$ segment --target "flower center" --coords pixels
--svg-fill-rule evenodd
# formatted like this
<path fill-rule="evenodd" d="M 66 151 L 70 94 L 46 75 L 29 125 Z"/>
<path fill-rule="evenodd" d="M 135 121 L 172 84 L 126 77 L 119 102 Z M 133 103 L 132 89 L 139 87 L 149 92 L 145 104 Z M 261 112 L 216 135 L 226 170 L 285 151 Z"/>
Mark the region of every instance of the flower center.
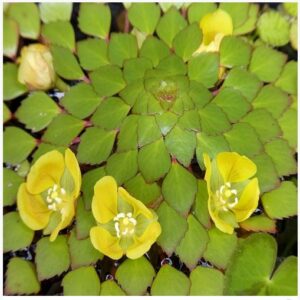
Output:
<path fill-rule="evenodd" d="M 235 189 L 231 189 L 231 184 L 230 182 L 226 182 L 225 184 L 221 186 L 219 190 L 216 191 L 216 194 L 220 204 L 220 206 L 224 211 L 228 211 L 228 209 L 233 208 L 238 203 L 237 190 Z"/>
<path fill-rule="evenodd" d="M 59 205 L 62 203 L 63 199 L 62 199 L 66 193 L 65 189 L 64 188 L 60 188 L 58 185 L 54 184 L 51 188 L 49 188 L 47 192 L 47 196 L 46 200 L 48 205 L 48 209 L 55 211 L 56 211 L 59 209 Z"/>
<path fill-rule="evenodd" d="M 116 234 L 118 238 L 122 236 L 129 236 L 133 235 L 135 231 L 135 227 L 137 223 L 136 219 L 132 217 L 132 213 L 126 213 L 128 214 L 123 213 L 119 213 L 113 220 L 114 220 L 115 224 L 114 224 L 116 232 Z"/>

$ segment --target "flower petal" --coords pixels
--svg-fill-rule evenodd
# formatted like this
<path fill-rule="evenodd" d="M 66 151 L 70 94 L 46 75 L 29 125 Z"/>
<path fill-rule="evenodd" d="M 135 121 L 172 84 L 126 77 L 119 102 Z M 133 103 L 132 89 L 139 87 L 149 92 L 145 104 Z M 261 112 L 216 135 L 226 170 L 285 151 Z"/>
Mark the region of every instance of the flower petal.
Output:
<path fill-rule="evenodd" d="M 131 259 L 136 259 L 144 255 L 151 247 L 161 233 L 161 228 L 160 224 L 156 221 L 154 221 L 148 226 L 144 232 L 140 237 L 136 236 L 135 237 L 135 241 L 133 245 L 129 247 L 127 251 L 126 252 L 126 256 Z"/>
<path fill-rule="evenodd" d="M 236 216 L 237 222 L 241 222 L 245 220 L 250 217 L 250 215 L 254 212 L 258 205 L 259 197 L 260 189 L 259 191 L 259 186 L 257 178 L 253 178 L 248 184 L 245 188 L 238 203 L 232 210 L 235 214 Z"/>
<path fill-rule="evenodd" d="M 257 169 L 255 164 L 251 160 L 244 156 L 239 155 L 238 153 L 232 152 L 222 152 L 217 155 L 217 160 L 218 168 L 225 182 L 238 182 L 243 181 L 251 177 L 256 174 Z"/>
<path fill-rule="evenodd" d="M 153 219 L 154 217 L 152 212 L 140 201 L 131 196 L 124 188 L 120 187 L 118 190 L 118 193 L 120 197 L 126 201 L 132 206 L 134 210 L 133 214 L 136 216 L 140 213 L 144 215 L 145 217 L 149 219 Z"/>
<path fill-rule="evenodd" d="M 27 178 L 27 187 L 28 191 L 32 194 L 39 194 L 55 184 L 58 183 L 63 173 L 65 167 L 63 155 L 59 151 L 53 150 L 41 156 L 34 164 L 31 168 Z"/>
<path fill-rule="evenodd" d="M 210 182 L 212 170 L 211 161 L 209 156 L 207 156 L 209 155 L 205 153 L 203 154 L 204 164 L 206 169 L 205 176 L 204 178 L 207 183 L 208 187 L 210 186 Z"/>
<path fill-rule="evenodd" d="M 51 212 L 48 208 L 40 195 L 33 195 L 28 192 L 26 187 L 26 183 L 22 183 L 19 188 L 17 196 L 17 204 L 20 215 L 22 220 L 27 226 L 33 230 L 40 230 L 46 227 L 49 221 L 50 216 Z"/>
<path fill-rule="evenodd" d="M 113 177 L 109 176 L 105 176 L 96 183 L 94 187 L 94 196 L 92 200 L 92 211 L 96 221 L 103 224 L 108 222 L 112 219 L 118 214 L 117 207 L 117 184 Z"/>
<path fill-rule="evenodd" d="M 96 226 L 91 228 L 90 233 L 90 238 L 93 245 L 96 249 L 105 255 L 111 258 L 116 260 L 121 258 L 123 255 L 123 251 L 119 244 L 118 239 L 110 234 L 107 230 L 100 226 Z"/>

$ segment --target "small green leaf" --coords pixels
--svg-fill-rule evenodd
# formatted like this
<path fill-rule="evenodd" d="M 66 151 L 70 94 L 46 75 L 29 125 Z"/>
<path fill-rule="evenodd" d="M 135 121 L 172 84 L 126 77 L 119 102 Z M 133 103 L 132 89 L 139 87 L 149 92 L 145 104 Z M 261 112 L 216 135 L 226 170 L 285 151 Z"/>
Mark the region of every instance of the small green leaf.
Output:
<path fill-rule="evenodd" d="M 181 58 L 174 54 L 171 54 L 161 60 L 158 65 L 157 68 L 159 70 L 165 71 L 166 74 L 168 74 L 168 76 L 185 75 L 187 70 L 186 65 L 182 60 Z M 186 79 L 182 79 L 182 82 L 186 81 Z M 177 83 L 178 86 L 181 83 Z"/>
<path fill-rule="evenodd" d="M 126 295 L 124 291 L 120 288 L 116 282 L 112 280 L 107 280 L 101 283 L 101 287 L 100 296 L 124 296 Z"/>
<path fill-rule="evenodd" d="M 153 182 L 161 178 L 169 171 L 171 164 L 171 160 L 164 143 L 162 138 L 158 140 L 141 148 L 138 155 L 138 162 L 139 168 L 143 176 L 147 182 Z"/>
<path fill-rule="evenodd" d="M 60 21 L 69 21 L 71 17 L 72 11 L 72 3 L 47 3 L 41 2 L 43 3 L 39 3 L 40 14 L 41 20 L 45 23 Z"/>
<path fill-rule="evenodd" d="M 200 117 L 197 111 L 195 110 L 188 110 L 190 111 L 185 111 L 178 121 L 178 126 L 185 130 L 198 132 L 201 131 L 200 121 Z"/>
<path fill-rule="evenodd" d="M 140 58 L 135 58 L 129 59 L 124 62 L 124 77 L 128 84 L 129 83 L 134 82 L 139 79 L 143 79 L 146 71 L 152 68 L 152 61 L 146 58 L 142 57 Z"/>
<path fill-rule="evenodd" d="M 151 290 L 151 295 L 154 296 L 172 296 L 170 295 L 177 296 L 184 296 L 188 295 L 190 287 L 190 282 L 186 275 L 183 273 L 168 265 L 163 265 L 165 266 L 161 267 L 152 285 Z"/>
<path fill-rule="evenodd" d="M 10 126 L 6 127 L 3 136 L 3 158 L 4 162 L 14 164 L 18 164 L 25 160 L 33 150 L 36 146 L 36 141 L 33 137 L 23 130 L 17 127 Z"/>
<path fill-rule="evenodd" d="M 8 8 L 8 15 L 12 18 L 18 23 L 19 27 L 20 35 L 25 38 L 32 39 L 37 39 L 39 35 L 40 31 L 40 22 L 39 11 L 37 5 L 34 3 L 11 3 Z"/>
<path fill-rule="evenodd" d="M 248 17 L 244 23 L 240 26 L 236 28 L 234 28 L 233 33 L 235 35 L 242 35 L 250 32 L 254 30 L 256 27 L 257 20 L 258 16 L 259 8 L 260 8 L 258 4 L 250 3 L 249 9 L 248 12 Z"/>
<path fill-rule="evenodd" d="M 199 266 L 191 272 L 190 277 L 191 284 L 190 293 L 191 296 L 223 296 L 224 280 L 224 275 L 218 270 Z"/>
<path fill-rule="evenodd" d="M 96 92 L 101 96 L 111 96 L 117 93 L 123 89 L 126 85 L 124 80 L 123 78 L 122 71 L 117 66 L 107 65 L 108 66 L 103 66 L 99 68 L 91 73 L 90 72 L 90 76 L 92 83 L 92 84 Z"/>
<path fill-rule="evenodd" d="M 176 249 L 176 253 L 179 257 L 182 262 L 191 270 L 195 268 L 199 260 L 202 256 L 206 248 L 209 239 L 207 232 L 200 223 L 196 220 L 194 216 L 189 215 L 187 219 L 188 224 L 188 228 L 185 235 Z"/>
<path fill-rule="evenodd" d="M 126 103 L 132 107 L 136 101 L 139 95 L 143 92 L 144 92 L 144 87 L 143 80 L 137 80 L 135 81 L 130 83 L 126 85 L 126 87 L 122 90 L 121 90 L 119 94 Z"/>
<path fill-rule="evenodd" d="M 98 276 L 94 267 L 88 266 L 90 267 L 82 267 L 73 271 L 71 271 L 67 274 L 65 276 L 62 281 L 64 296 L 98 296 L 100 293 L 100 280 Z"/>
<path fill-rule="evenodd" d="M 247 3 L 232 3 L 226 2 L 228 3 L 222 2 L 219 7 L 220 7 L 220 9 L 224 10 L 231 16 L 234 29 L 235 28 L 237 28 L 243 24 L 246 20 L 248 16 L 249 5 L 251 4 Z"/>
<path fill-rule="evenodd" d="M 279 87 L 280 88 L 284 91 L 293 95 L 297 95 L 297 73 L 298 75 L 297 70 L 298 66 L 296 61 L 289 61 L 284 67 L 282 72 L 280 76 L 276 82 L 275 81 L 275 86 Z"/>
<path fill-rule="evenodd" d="M 70 265 L 70 259 L 66 236 L 60 235 L 54 240 L 56 241 L 50 242 L 48 237 L 41 238 L 37 243 L 35 261 L 37 269 L 37 272 L 39 280 L 43 280 L 48 279 L 67 271 Z"/>
<path fill-rule="evenodd" d="M 22 100 L 21 105 L 16 112 L 15 115 L 20 122 L 26 125 L 26 129 L 31 129 L 32 132 L 37 132 L 43 129 L 49 125 L 55 116 L 56 117 L 60 112 L 60 108 L 56 104 L 46 93 L 42 92 L 34 92 L 29 95 L 26 99 Z"/>
<path fill-rule="evenodd" d="M 17 173 L 10 169 L 4 168 L 3 169 L 3 206 L 9 206 L 13 205 L 16 201 L 16 200 L 18 189 L 20 185 L 24 180 L 23 178 L 18 175 L 17 174 Z"/>
<path fill-rule="evenodd" d="M 16 22 L 12 19 L 4 15 L 3 22 L 3 55 L 11 58 L 15 57 L 17 51 L 19 40 L 19 35 L 18 26 Z"/>
<path fill-rule="evenodd" d="M 75 137 L 77 137 L 84 127 L 84 121 L 83 121 L 72 116 L 67 114 L 61 114 L 54 118 L 53 120 L 49 125 L 46 131 L 43 136 L 42 141 L 47 142 L 61 146 L 66 146 L 70 144 Z"/>
<path fill-rule="evenodd" d="M 143 146 L 153 142 L 161 138 L 161 133 L 154 116 L 139 116 L 138 123 L 138 143 L 139 147 L 143 147 Z"/>
<path fill-rule="evenodd" d="M 16 212 L 9 212 L 3 216 L 3 249 L 4 253 L 10 251 L 16 251 L 22 248 L 24 248 L 31 244 L 34 236 L 34 231 L 28 228 L 22 221 L 19 214 Z"/>
<path fill-rule="evenodd" d="M 189 95 L 192 99 L 196 107 L 197 108 L 201 108 L 209 102 L 213 96 L 212 95 L 209 90 L 200 83 L 196 81 L 190 81 L 190 86 Z"/>
<path fill-rule="evenodd" d="M 283 133 L 283 138 L 288 141 L 289 144 L 295 151 L 297 147 L 297 110 L 292 108 L 288 108 L 290 109 L 286 110 L 278 121 Z"/>
<path fill-rule="evenodd" d="M 126 117 L 120 128 L 120 131 L 118 135 L 118 146 L 117 151 L 119 152 L 138 149 L 137 148 L 138 140 L 137 132 L 138 120 L 138 116 L 130 114 L 127 118 Z"/>
<path fill-rule="evenodd" d="M 118 282 L 121 286 L 124 291 L 129 295 L 144 295 L 148 287 L 151 286 L 152 281 L 155 275 L 155 271 L 153 267 L 149 261 L 143 256 L 134 260 L 128 259 L 123 262 L 118 268 L 116 272 L 116 278 Z"/>
<path fill-rule="evenodd" d="M 266 216 L 262 214 L 260 215 L 258 215 L 251 217 L 240 223 L 239 224 L 240 227 L 248 231 L 258 232 L 259 231 L 267 232 L 272 233 L 276 233 L 276 221 L 271 219 Z"/>
<path fill-rule="evenodd" d="M 111 22 L 111 13 L 110 9 L 107 5 L 100 3 L 81 3 L 80 6 L 78 20 L 79 27 L 81 31 L 89 35 L 90 35 L 105 39 L 109 34 Z"/>
<path fill-rule="evenodd" d="M 177 121 L 178 117 L 178 116 L 168 111 L 156 116 L 155 117 L 162 134 L 165 135 L 173 128 Z"/>
<path fill-rule="evenodd" d="M 22 95 L 27 92 L 27 87 L 19 82 L 17 78 L 18 76 L 18 68 L 16 64 L 10 63 L 5 63 L 3 66 L 3 98 L 5 101 L 12 100 Z"/>
<path fill-rule="evenodd" d="M 13 257 L 9 262 L 7 267 L 5 284 L 4 293 L 6 295 L 24 295 L 37 294 L 40 290 L 40 284 L 37 278 L 35 268 L 33 263 L 25 260 L 18 257 Z"/>
<path fill-rule="evenodd" d="M 188 17 L 189 23 L 191 23 L 195 22 L 199 23 L 203 16 L 216 10 L 217 9 L 217 5 L 215 3 L 211 3 L 211 2 L 206 3 L 200 2 L 202 3 L 191 3 L 191 4 L 188 9 Z"/>
<path fill-rule="evenodd" d="M 181 31 L 187 24 L 186 20 L 182 17 L 178 10 L 174 7 L 171 7 L 161 18 L 156 29 L 157 34 L 161 40 L 162 40 L 171 48 L 172 44 L 174 38 L 180 30 Z"/>

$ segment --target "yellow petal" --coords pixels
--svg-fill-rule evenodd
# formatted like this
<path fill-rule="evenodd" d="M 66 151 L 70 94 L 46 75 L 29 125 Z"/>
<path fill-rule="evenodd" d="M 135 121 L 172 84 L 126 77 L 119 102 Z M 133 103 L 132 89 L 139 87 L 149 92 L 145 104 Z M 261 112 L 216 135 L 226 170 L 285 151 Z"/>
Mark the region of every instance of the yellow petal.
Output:
<path fill-rule="evenodd" d="M 105 255 L 111 258 L 116 260 L 121 258 L 123 255 L 123 251 L 119 244 L 118 238 L 117 238 L 113 236 L 105 229 L 100 226 L 96 226 L 91 228 L 90 233 L 90 238 L 93 245 L 96 249 Z"/>
<path fill-rule="evenodd" d="M 217 10 L 211 13 L 206 14 L 201 20 L 200 25 L 201 30 L 202 28 L 203 37 L 203 41 L 205 45 L 207 45 L 214 41 L 217 34 L 222 34 L 223 36 L 230 35 L 232 34 L 233 30 L 233 26 L 231 16 L 226 12 L 220 9 L 217 9 Z"/>
<path fill-rule="evenodd" d="M 154 217 L 152 212 L 140 201 L 131 196 L 124 188 L 120 187 L 118 190 L 118 193 L 122 198 L 123 199 L 133 207 L 134 211 L 134 216 L 136 216 L 140 213 L 144 215 L 145 217 L 149 219 L 153 219 Z"/>
<path fill-rule="evenodd" d="M 205 176 L 204 178 L 207 183 L 208 189 L 209 194 L 210 192 L 210 183 L 212 170 L 211 161 L 208 155 L 209 154 L 204 153 L 203 155 L 204 163 L 206 169 Z"/>
<path fill-rule="evenodd" d="M 245 188 L 239 200 L 237 205 L 232 209 L 236 216 L 236 218 L 237 222 L 241 222 L 245 220 L 250 217 L 250 215 L 254 212 L 258 205 L 260 190 L 259 192 L 259 187 L 257 178 L 253 178 L 248 184 Z"/>
<path fill-rule="evenodd" d="M 33 230 L 40 230 L 46 227 L 49 221 L 50 216 L 51 212 L 47 207 L 45 203 L 40 195 L 33 195 L 28 192 L 25 183 L 22 183 L 19 188 L 17 196 L 17 204 L 20 215 L 22 220 L 27 226 Z"/>
<path fill-rule="evenodd" d="M 116 216 L 118 212 L 117 209 L 117 184 L 113 177 L 109 176 L 105 176 L 96 183 L 94 187 L 94 195 L 92 201 L 92 211 L 96 221 L 103 224 L 108 222 Z"/>
<path fill-rule="evenodd" d="M 217 160 L 218 168 L 225 182 L 240 182 L 250 178 L 256 173 L 257 169 L 255 164 L 251 160 L 244 156 L 242 156 L 234 152 L 222 152 L 217 155 Z"/>
<path fill-rule="evenodd" d="M 72 196 L 75 198 L 77 198 L 80 192 L 81 184 L 81 173 L 79 165 L 75 155 L 70 149 L 66 149 L 65 154 L 65 166 L 69 171 L 71 174 L 74 181 L 74 191 Z"/>
<path fill-rule="evenodd" d="M 135 240 L 134 244 L 127 249 L 126 254 L 128 258 L 132 259 L 136 259 L 144 255 L 151 247 L 161 233 L 161 228 L 160 224 L 156 221 L 154 221 L 148 226 L 144 232 L 140 237 L 136 236 L 135 235 Z"/>
<path fill-rule="evenodd" d="M 34 164 L 31 168 L 27 178 L 27 188 L 30 193 L 35 194 L 39 194 L 55 184 L 59 183 L 59 181 L 63 173 L 65 165 L 64 164 L 64 159 L 63 155 L 59 152 L 55 150 L 47 153 L 41 156 Z"/>

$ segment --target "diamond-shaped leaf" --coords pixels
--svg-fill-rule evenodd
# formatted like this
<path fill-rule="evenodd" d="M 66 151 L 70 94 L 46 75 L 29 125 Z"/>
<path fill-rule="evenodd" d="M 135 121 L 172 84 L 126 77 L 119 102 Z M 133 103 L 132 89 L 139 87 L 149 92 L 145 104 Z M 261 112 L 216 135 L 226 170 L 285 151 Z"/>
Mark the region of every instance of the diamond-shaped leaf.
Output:
<path fill-rule="evenodd" d="M 5 16 L 4 15 L 3 22 L 3 53 L 5 56 L 13 58 L 16 54 L 18 46 L 19 40 L 18 24 L 12 19 Z"/>
<path fill-rule="evenodd" d="M 259 215 L 256 215 L 247 219 L 239 224 L 240 227 L 248 231 L 258 232 L 260 231 L 272 233 L 276 233 L 276 221 L 272 219 L 269 218 L 263 214 Z"/>
<path fill-rule="evenodd" d="M 286 110 L 278 121 L 280 126 L 283 133 L 283 138 L 287 140 L 290 146 L 295 150 L 296 150 L 297 146 L 297 110 L 292 108 L 288 108 L 290 109 Z"/>
<path fill-rule="evenodd" d="M 134 150 L 137 148 L 138 142 L 137 128 L 138 124 L 138 116 L 134 115 L 131 115 L 126 118 L 121 126 L 119 135 L 118 136 L 118 146 L 117 151 L 120 152 L 130 150 Z"/>
<path fill-rule="evenodd" d="M 129 59 L 124 62 L 124 77 L 128 84 L 129 83 L 134 82 L 139 79 L 143 79 L 146 71 L 152 68 L 152 61 L 146 58 L 142 57 L 141 58 L 137 58 Z"/>
<path fill-rule="evenodd" d="M 40 14 L 41 20 L 45 23 L 60 21 L 69 21 L 71 17 L 73 3 L 59 3 L 41 2 L 43 3 L 39 3 Z"/>
<path fill-rule="evenodd" d="M 289 61 L 284 67 L 282 72 L 280 76 L 276 82 L 275 81 L 275 86 L 279 87 L 280 88 L 284 91 L 291 94 L 296 95 L 297 95 L 297 68 L 297 62 L 293 61 Z"/>
<path fill-rule="evenodd" d="M 189 23 L 197 22 L 199 23 L 203 16 L 216 10 L 217 6 L 215 3 L 209 2 L 205 3 L 201 2 L 197 3 L 192 3 L 189 5 L 188 12 L 188 17 Z"/>
<path fill-rule="evenodd" d="M 16 202 L 17 192 L 20 185 L 24 180 L 24 179 L 17 174 L 17 173 L 10 169 L 4 168 L 3 171 L 3 206 L 10 206 L 14 204 Z"/>
<path fill-rule="evenodd" d="M 161 138 L 161 133 L 154 116 L 140 116 L 138 120 L 138 143 L 139 147 L 143 147 L 143 146 L 153 142 Z"/>
<path fill-rule="evenodd" d="M 233 24 L 233 27 L 236 28 L 242 25 L 246 20 L 248 16 L 249 5 L 251 4 L 247 3 L 235 3 L 223 2 L 221 3 L 220 4 L 220 9 L 224 10 L 231 16 Z"/>
<path fill-rule="evenodd" d="M 125 293 L 119 286 L 115 281 L 111 280 L 107 280 L 101 283 L 101 287 L 100 296 L 123 296 L 127 295 Z"/>
<path fill-rule="evenodd" d="M 169 111 L 168 111 L 161 114 L 155 116 L 157 122 L 159 127 L 160 127 L 161 133 L 165 136 L 175 125 L 177 121 L 178 117 L 177 115 Z"/>
<path fill-rule="evenodd" d="M 256 24 L 258 16 L 259 10 L 259 5 L 255 3 L 250 3 L 248 13 L 248 17 L 245 22 L 238 27 L 236 28 L 234 28 L 233 33 L 235 35 L 240 35 L 248 33 L 252 31 L 256 28 Z"/>

